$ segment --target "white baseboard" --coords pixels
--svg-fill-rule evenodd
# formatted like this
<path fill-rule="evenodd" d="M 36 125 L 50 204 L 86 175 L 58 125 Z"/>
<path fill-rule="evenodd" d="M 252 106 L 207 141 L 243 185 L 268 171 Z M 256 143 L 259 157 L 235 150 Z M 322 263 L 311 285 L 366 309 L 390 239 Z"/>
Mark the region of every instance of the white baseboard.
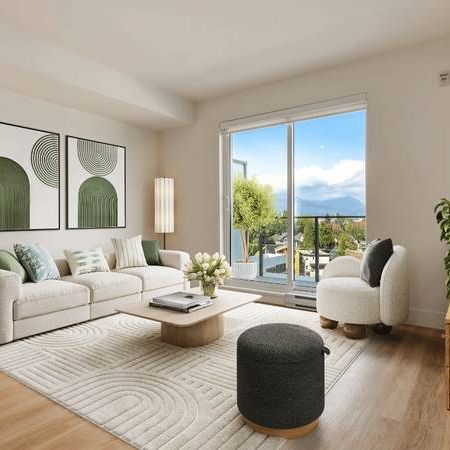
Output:
<path fill-rule="evenodd" d="M 413 325 L 422 326 L 422 327 L 438 329 L 444 329 L 445 323 L 445 312 L 434 311 L 430 310 L 416 309 L 410 309 L 409 317 L 406 323 Z"/>

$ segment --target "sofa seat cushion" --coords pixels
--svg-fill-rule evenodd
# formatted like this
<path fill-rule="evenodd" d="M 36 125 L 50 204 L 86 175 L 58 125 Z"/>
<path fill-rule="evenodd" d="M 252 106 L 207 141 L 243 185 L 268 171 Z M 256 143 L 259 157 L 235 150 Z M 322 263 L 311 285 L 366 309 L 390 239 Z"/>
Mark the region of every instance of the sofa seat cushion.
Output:
<path fill-rule="evenodd" d="M 365 282 L 359 278 L 353 277 L 337 277 L 322 280 L 318 283 L 316 292 L 317 304 L 316 304 L 319 314 L 327 318 L 344 322 L 356 324 L 370 324 L 380 322 L 380 287 L 371 287 Z"/>
<path fill-rule="evenodd" d="M 182 284 L 184 280 L 183 272 L 174 268 L 155 265 L 153 266 L 140 267 L 121 269 L 119 273 L 124 273 L 138 277 L 142 280 L 143 286 L 143 292 L 176 285 L 178 284 Z"/>
<path fill-rule="evenodd" d="M 67 276 L 62 279 L 70 282 L 85 286 L 90 289 L 91 297 L 91 303 L 101 302 L 142 292 L 142 282 L 138 277 L 116 272 L 94 272 L 76 276 Z"/>
<path fill-rule="evenodd" d="M 60 280 L 45 280 L 38 283 L 29 282 L 22 285 L 22 296 L 14 302 L 14 320 L 18 320 L 73 308 L 89 304 L 89 291 L 86 287 Z"/>

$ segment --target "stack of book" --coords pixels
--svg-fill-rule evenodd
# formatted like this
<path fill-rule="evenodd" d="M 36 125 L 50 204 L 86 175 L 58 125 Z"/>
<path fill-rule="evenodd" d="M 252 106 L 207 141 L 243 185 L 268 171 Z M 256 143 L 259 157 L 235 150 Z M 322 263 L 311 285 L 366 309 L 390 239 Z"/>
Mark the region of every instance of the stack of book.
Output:
<path fill-rule="evenodd" d="M 154 298 L 149 302 L 149 306 L 163 308 L 188 313 L 210 306 L 214 302 L 209 297 L 180 291 L 175 293 Z"/>

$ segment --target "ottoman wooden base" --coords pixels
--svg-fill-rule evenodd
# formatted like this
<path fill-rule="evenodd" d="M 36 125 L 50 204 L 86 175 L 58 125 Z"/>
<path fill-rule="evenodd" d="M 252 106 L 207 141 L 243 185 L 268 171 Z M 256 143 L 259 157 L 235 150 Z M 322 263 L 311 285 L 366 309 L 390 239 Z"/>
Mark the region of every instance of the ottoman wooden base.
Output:
<path fill-rule="evenodd" d="M 244 419 L 251 429 L 257 432 L 268 436 L 281 437 L 285 439 L 294 439 L 302 437 L 314 431 L 317 427 L 319 423 L 319 418 L 310 423 L 300 427 L 288 429 L 282 429 L 266 427 L 253 423 L 244 416 Z"/>

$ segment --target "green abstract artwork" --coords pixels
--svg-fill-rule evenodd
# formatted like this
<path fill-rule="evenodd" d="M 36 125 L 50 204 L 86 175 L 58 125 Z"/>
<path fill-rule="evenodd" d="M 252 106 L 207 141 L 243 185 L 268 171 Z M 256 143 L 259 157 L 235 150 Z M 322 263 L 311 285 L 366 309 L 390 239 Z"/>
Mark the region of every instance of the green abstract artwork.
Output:
<path fill-rule="evenodd" d="M 0 156 L 0 230 L 17 230 L 30 228 L 30 185 L 28 177 L 25 171 L 21 166 L 11 159 Z"/>
<path fill-rule="evenodd" d="M 60 198 L 59 187 L 60 173 L 59 134 L 32 128 L 0 122 L 0 231 L 52 230 L 60 228 Z"/>
<path fill-rule="evenodd" d="M 81 228 L 92 228 L 117 227 L 117 194 L 113 185 L 107 179 L 100 177 L 91 177 L 82 183 L 79 190 L 78 197 L 78 226 Z"/>
<path fill-rule="evenodd" d="M 82 139 L 78 139 L 77 144 L 78 157 L 81 164 L 86 171 L 93 175 L 101 176 L 105 176 L 113 172 L 117 164 L 117 148 L 111 145 L 87 140 Z"/>
<path fill-rule="evenodd" d="M 55 188 L 59 188 L 59 138 L 54 134 L 50 134 L 42 137 L 33 145 L 31 152 L 31 163 L 34 171 L 39 180 L 48 186 Z"/>
<path fill-rule="evenodd" d="M 66 137 L 67 191 L 67 229 L 117 228 L 126 226 L 125 210 L 126 206 L 125 174 L 126 162 L 125 155 L 126 151 L 125 147 L 71 136 Z"/>

